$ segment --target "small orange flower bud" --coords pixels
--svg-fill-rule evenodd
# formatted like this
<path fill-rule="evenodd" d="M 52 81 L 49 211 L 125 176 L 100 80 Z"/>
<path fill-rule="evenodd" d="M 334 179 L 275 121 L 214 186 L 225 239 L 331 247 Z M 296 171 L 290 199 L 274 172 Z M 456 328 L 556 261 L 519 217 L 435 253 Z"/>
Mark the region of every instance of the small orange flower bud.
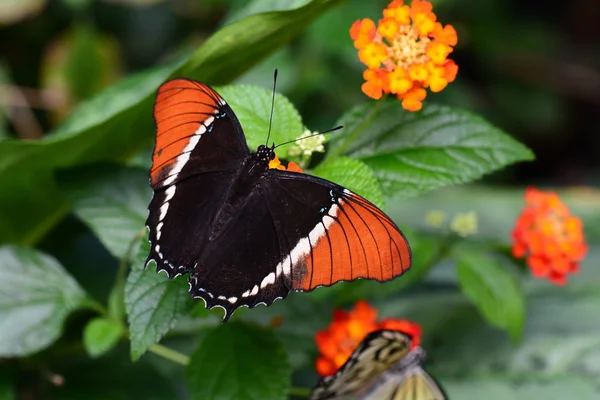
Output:
<path fill-rule="evenodd" d="M 419 111 L 422 107 L 422 101 L 426 98 L 426 93 L 425 89 L 418 87 L 414 87 L 403 96 L 402 106 L 406 109 L 410 111 Z"/>
<path fill-rule="evenodd" d="M 350 32 L 351 37 L 354 41 L 354 44 L 357 49 L 361 49 L 364 47 L 374 39 L 376 32 L 376 27 L 374 22 L 370 18 L 366 18 L 362 20 L 357 20 L 352 26 Z"/>
<path fill-rule="evenodd" d="M 445 76 L 447 82 L 453 82 L 455 79 L 458 72 L 458 67 L 454 61 L 452 60 L 447 60 L 444 64 Z"/>
<path fill-rule="evenodd" d="M 409 25 L 411 22 L 410 16 L 411 14 L 411 10 L 409 6 L 403 5 L 401 4 L 397 6 L 392 6 L 393 2 L 382 12 L 385 18 L 391 18 L 395 20 L 400 24 L 405 25 Z"/>
<path fill-rule="evenodd" d="M 452 51 L 451 47 L 442 43 L 436 42 L 431 42 L 427 49 L 427 55 L 432 62 L 437 65 L 442 65 L 445 61 L 448 55 Z"/>
<path fill-rule="evenodd" d="M 385 18 L 380 20 L 378 25 L 377 32 L 387 39 L 391 41 L 398 31 L 399 25 L 397 21 L 393 18 Z"/>
<path fill-rule="evenodd" d="M 428 69 L 426 68 L 425 64 L 414 64 L 410 67 L 409 74 L 409 75 L 412 80 L 419 81 L 425 81 L 428 79 L 429 75 Z"/>
<path fill-rule="evenodd" d="M 432 36 L 439 41 L 449 46 L 456 46 L 458 39 L 457 33 L 455 29 L 452 25 L 447 25 L 442 28 L 442 23 L 437 22 L 432 33 Z"/>
<path fill-rule="evenodd" d="M 445 77 L 445 69 L 442 67 L 434 67 L 431 73 L 428 81 L 430 90 L 435 93 L 435 92 L 439 92 L 447 86 L 448 82 Z"/>
<path fill-rule="evenodd" d="M 359 50 L 359 59 L 367 66 L 372 69 L 378 68 L 383 61 L 387 58 L 387 50 L 385 46 L 381 43 L 376 43 L 372 42 L 367 44 Z"/>

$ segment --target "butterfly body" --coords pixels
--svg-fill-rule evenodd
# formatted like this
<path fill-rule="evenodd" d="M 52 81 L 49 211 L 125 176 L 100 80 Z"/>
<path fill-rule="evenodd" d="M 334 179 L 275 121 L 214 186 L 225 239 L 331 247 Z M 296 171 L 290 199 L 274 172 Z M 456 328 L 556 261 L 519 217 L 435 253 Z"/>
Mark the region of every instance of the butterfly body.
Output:
<path fill-rule="evenodd" d="M 275 154 L 273 150 L 261 145 L 256 152 L 250 154 L 241 165 L 228 191 L 224 197 L 221 207 L 217 212 L 213 223 L 211 226 L 211 232 L 209 236 L 209 240 L 215 240 L 225 233 L 228 228 L 236 221 L 244 207 L 254 196 L 265 196 L 265 193 L 261 192 L 262 185 L 268 183 L 269 179 L 269 162 L 275 158 Z"/>
<path fill-rule="evenodd" d="M 204 300 L 208 308 L 223 307 L 226 321 L 239 306 L 268 305 L 292 291 L 308 291 L 344 280 L 363 278 L 386 281 L 402 274 L 410 267 L 411 258 L 410 247 L 394 222 L 369 201 L 337 184 L 308 174 L 269 168 L 269 162 L 275 158 L 274 147 L 259 146 L 256 152 L 250 152 L 239 121 L 225 100 L 207 85 L 189 79 L 175 79 L 162 84 L 158 91 L 154 109 L 157 131 L 150 182 L 154 192 L 147 221 L 151 249 L 146 263 L 155 262 L 158 271 L 165 271 L 170 279 L 189 272 L 190 295 Z"/>

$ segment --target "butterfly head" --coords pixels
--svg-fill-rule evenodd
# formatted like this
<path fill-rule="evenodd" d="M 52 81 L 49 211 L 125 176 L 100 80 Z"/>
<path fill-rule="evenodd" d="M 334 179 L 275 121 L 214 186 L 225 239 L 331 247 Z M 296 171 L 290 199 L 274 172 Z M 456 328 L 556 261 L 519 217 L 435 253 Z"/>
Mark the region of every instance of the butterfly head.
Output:
<path fill-rule="evenodd" d="M 263 162 L 267 163 L 275 158 L 274 146 L 270 148 L 264 145 L 260 145 L 257 150 L 256 155 L 258 159 L 262 162 Z"/>

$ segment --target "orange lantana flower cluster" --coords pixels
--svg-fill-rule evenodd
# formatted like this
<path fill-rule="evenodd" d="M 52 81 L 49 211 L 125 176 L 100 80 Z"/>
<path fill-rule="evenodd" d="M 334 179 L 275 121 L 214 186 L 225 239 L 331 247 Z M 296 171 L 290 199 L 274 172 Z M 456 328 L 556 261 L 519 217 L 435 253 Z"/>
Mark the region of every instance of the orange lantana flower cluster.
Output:
<path fill-rule="evenodd" d="M 289 171 L 302 173 L 303 171 L 300 166 L 296 163 L 292 161 L 289 162 L 287 168 L 283 165 L 277 156 L 276 155 L 274 159 L 270 161 L 268 166 L 269 168 L 270 169 L 287 170 Z"/>
<path fill-rule="evenodd" d="M 433 92 L 439 92 L 455 79 L 459 68 L 455 62 L 447 58 L 457 43 L 457 33 L 451 25 L 443 25 L 437 21 L 430 2 L 421 0 L 413 0 L 410 6 L 405 4 L 402 0 L 393 0 L 383 12 L 384 18 L 380 19 L 377 25 L 369 18 L 358 20 L 351 26 L 350 35 L 358 51 L 359 59 L 369 68 L 362 74 L 366 82 L 362 86 L 362 91 L 371 98 L 378 99 L 385 93 L 392 93 L 400 99 L 404 108 L 411 111 L 420 110 L 428 88 Z"/>
<path fill-rule="evenodd" d="M 526 257 L 526 261 L 534 276 L 541 278 L 547 278 L 552 282 L 559 285 L 564 285 L 567 281 L 566 274 L 575 273 L 579 270 L 579 263 L 584 257 L 587 251 L 581 220 L 571 214 L 569 209 L 554 192 L 546 192 L 533 188 L 528 188 L 525 194 L 526 206 L 516 221 L 516 225 L 512 233 L 514 243 L 512 249 L 513 255 L 517 258 Z"/>
<path fill-rule="evenodd" d="M 334 310 L 332 323 L 324 330 L 317 332 L 315 339 L 320 355 L 316 362 L 316 370 L 322 376 L 332 375 L 343 365 L 363 339 L 370 333 L 377 330 L 388 329 L 400 331 L 411 336 L 412 340 L 412 347 L 420 345 L 420 336 L 422 332 L 420 326 L 407 320 L 390 318 L 376 321 L 378 311 L 372 307 L 365 301 L 358 301 L 352 311 L 346 311 L 338 309 Z"/>

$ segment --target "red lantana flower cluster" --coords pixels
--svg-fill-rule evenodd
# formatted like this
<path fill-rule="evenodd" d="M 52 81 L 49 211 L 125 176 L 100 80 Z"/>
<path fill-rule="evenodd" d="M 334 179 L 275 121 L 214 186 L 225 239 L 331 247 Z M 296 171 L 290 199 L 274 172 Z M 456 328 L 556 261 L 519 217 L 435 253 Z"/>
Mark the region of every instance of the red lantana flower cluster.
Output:
<path fill-rule="evenodd" d="M 350 30 L 350 35 L 358 52 L 359 60 L 368 67 L 363 74 L 365 82 L 362 86 L 362 91 L 371 98 L 378 99 L 385 93 L 395 94 L 402 102 L 402 106 L 409 111 L 421 110 L 427 87 L 433 92 L 439 92 L 455 79 L 459 68 L 455 62 L 447 58 L 457 43 L 457 33 L 451 25 L 442 25 L 432 11 L 432 3 L 422 0 L 413 0 L 409 7 L 401 0 L 393 0 L 383 12 L 383 17 L 377 24 L 369 18 L 355 21 Z"/>
<path fill-rule="evenodd" d="M 567 207 L 554 192 L 546 192 L 533 188 L 527 188 L 525 195 L 526 205 L 516 222 L 512 235 L 513 239 L 513 256 L 517 258 L 526 258 L 527 263 L 534 276 L 540 278 L 546 278 L 558 285 L 563 285 L 567 283 L 567 274 L 578 272 L 580 263 L 587 251 L 581 220 L 573 215 Z"/>
<path fill-rule="evenodd" d="M 400 331 L 411 336 L 413 348 L 419 345 L 422 331 L 419 325 L 404 319 L 389 318 L 376 321 L 378 312 L 365 301 L 358 301 L 353 310 L 347 311 L 338 309 L 334 310 L 332 323 L 324 330 L 317 332 L 315 339 L 320 355 L 316 362 L 316 370 L 322 376 L 328 376 L 333 374 L 343 365 L 363 339 L 370 333 L 377 330 L 388 329 Z"/>

